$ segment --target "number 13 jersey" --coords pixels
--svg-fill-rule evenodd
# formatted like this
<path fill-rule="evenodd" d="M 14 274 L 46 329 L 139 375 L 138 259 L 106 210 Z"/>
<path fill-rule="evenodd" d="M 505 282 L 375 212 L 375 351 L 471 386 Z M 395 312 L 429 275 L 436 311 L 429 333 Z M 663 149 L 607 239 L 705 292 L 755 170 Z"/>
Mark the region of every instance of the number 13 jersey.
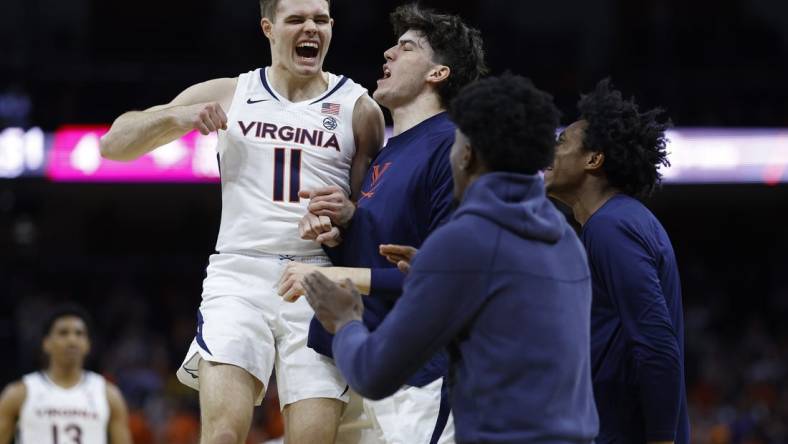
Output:
<path fill-rule="evenodd" d="M 313 99 L 300 102 L 290 102 L 275 91 L 268 78 L 268 68 L 240 74 L 228 113 L 228 130 L 220 131 L 217 145 L 222 188 L 222 208 L 221 223 L 216 249 L 220 253 L 258 253 L 292 255 L 322 255 L 322 250 L 316 242 L 299 239 L 298 223 L 306 211 L 308 200 L 297 197 L 299 190 L 334 185 L 340 186 L 348 195 L 351 163 L 356 150 L 352 124 L 353 109 L 357 100 L 367 90 L 348 78 L 327 73 L 329 84 L 325 92 Z"/>
<path fill-rule="evenodd" d="M 90 371 L 83 371 L 83 378 L 76 386 L 66 389 L 58 386 L 48 378 L 43 371 L 26 374 L 22 379 L 26 389 L 26 397 L 21 409 L 18 424 L 18 442 L 24 444 L 105 444 L 107 440 L 107 427 L 110 414 L 106 391 L 106 383 L 103 377 Z"/>

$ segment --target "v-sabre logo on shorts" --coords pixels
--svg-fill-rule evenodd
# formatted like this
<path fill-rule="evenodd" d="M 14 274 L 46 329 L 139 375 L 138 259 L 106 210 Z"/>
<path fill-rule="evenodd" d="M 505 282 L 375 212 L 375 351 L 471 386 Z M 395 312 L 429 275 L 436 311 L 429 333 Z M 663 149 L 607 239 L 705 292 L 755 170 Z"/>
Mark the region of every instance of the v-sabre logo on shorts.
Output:
<path fill-rule="evenodd" d="M 241 121 L 237 121 L 244 136 L 258 138 L 284 141 L 322 148 L 333 148 L 337 151 L 341 151 L 336 135 L 319 129 L 311 130 L 300 128 L 296 128 L 289 126 L 278 126 L 274 124 L 256 121 L 247 122 Z"/>

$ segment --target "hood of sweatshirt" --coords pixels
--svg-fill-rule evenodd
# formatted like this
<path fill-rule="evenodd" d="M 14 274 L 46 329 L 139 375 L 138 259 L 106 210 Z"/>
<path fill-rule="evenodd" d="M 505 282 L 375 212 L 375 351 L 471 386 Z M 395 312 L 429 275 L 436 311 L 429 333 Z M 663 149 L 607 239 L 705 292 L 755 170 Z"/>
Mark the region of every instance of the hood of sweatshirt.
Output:
<path fill-rule="evenodd" d="M 505 229 L 525 238 L 535 239 L 553 244 L 560 239 L 565 228 L 564 218 L 547 198 L 543 179 L 538 175 L 531 175 L 503 172 L 495 172 L 482 175 L 470 185 L 453 217 L 457 218 L 467 214 L 472 214 L 490 220 Z"/>

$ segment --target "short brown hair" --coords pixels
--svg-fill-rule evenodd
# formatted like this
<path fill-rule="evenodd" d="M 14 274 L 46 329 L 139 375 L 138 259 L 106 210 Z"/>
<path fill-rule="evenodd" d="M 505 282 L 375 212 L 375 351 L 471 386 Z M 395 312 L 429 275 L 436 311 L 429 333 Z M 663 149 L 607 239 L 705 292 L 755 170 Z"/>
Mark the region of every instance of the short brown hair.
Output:
<path fill-rule="evenodd" d="M 390 20 L 397 38 L 410 29 L 422 33 L 434 51 L 435 62 L 448 66 L 451 72 L 447 80 L 439 84 L 438 93 L 443 106 L 447 108 L 451 101 L 465 85 L 469 84 L 486 74 L 488 70 L 484 60 L 483 42 L 479 31 L 466 25 L 459 16 L 439 13 L 430 9 L 423 9 L 415 3 L 398 7 L 391 13 Z"/>
<path fill-rule="evenodd" d="M 260 0 L 259 3 L 260 4 L 261 16 L 268 18 L 273 21 L 275 19 L 275 15 L 276 9 L 280 0 Z M 331 0 L 326 0 L 330 8 Z"/>

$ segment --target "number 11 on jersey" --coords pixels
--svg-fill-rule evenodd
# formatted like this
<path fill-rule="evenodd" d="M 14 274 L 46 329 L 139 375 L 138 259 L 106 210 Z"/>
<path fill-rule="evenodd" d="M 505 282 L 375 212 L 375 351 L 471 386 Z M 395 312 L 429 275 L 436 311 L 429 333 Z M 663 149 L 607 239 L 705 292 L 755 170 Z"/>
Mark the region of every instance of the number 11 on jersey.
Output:
<path fill-rule="evenodd" d="M 285 169 L 289 169 L 289 202 L 297 203 L 300 200 L 298 194 L 300 189 L 301 155 L 302 149 L 295 149 L 275 148 L 274 153 L 274 173 L 273 200 L 277 202 L 284 202 Z M 289 168 L 286 168 L 287 164 L 286 154 L 289 150 Z"/>

